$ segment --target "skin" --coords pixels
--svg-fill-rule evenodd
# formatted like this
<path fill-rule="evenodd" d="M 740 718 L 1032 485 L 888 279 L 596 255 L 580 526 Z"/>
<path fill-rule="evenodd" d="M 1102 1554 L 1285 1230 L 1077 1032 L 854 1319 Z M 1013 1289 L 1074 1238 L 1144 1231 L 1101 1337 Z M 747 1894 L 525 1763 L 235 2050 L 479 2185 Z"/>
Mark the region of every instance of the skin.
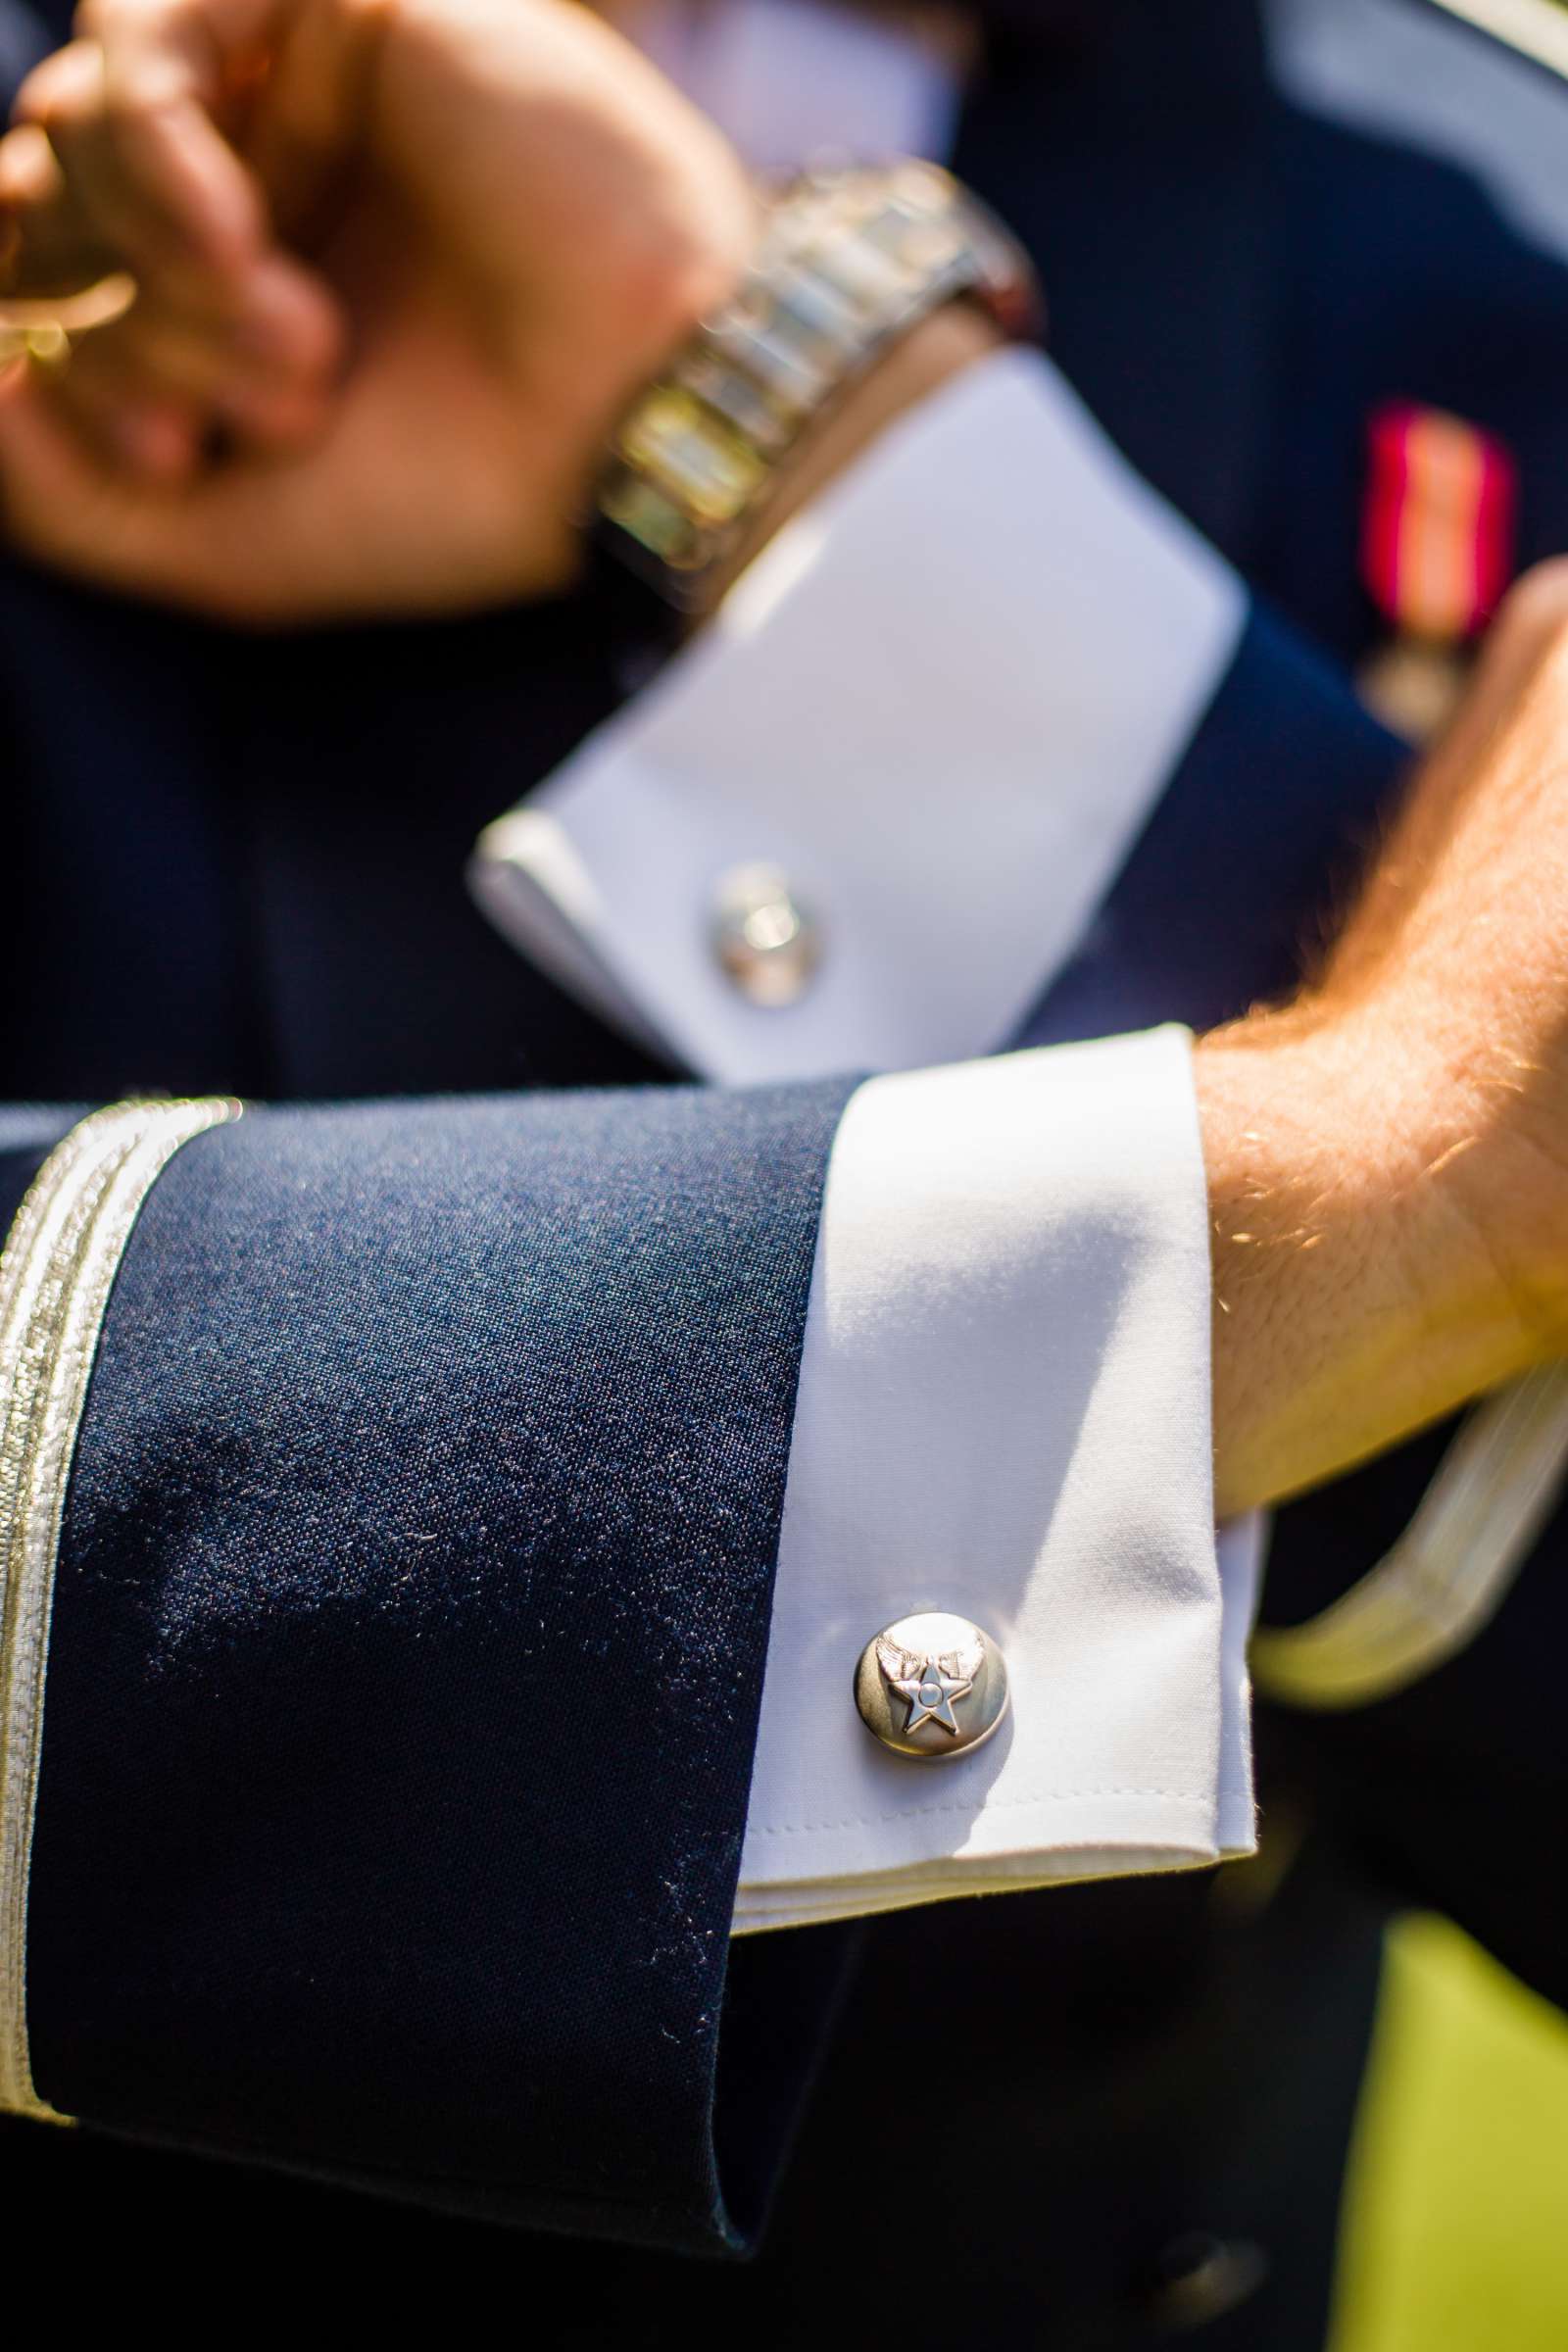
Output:
<path fill-rule="evenodd" d="M 82 36 L 29 76 L 0 154 L 0 199 L 12 230 L 12 292 L 37 295 L 118 268 L 132 273 L 139 296 L 124 319 L 85 338 L 58 380 L 12 384 L 0 415 L 0 479 L 12 532 L 71 570 L 255 624 L 359 612 L 457 609 L 564 587 L 577 564 L 576 525 L 610 426 L 665 355 L 735 283 L 755 234 L 754 199 L 726 144 L 622 39 L 583 9 L 549 0 L 100 0 L 77 21 Z"/>
<path fill-rule="evenodd" d="M 1260 1012 L 1200 1042 L 1195 1058 L 1213 1217 L 1217 1482 L 1222 1510 L 1279 1498 L 1380 1449 L 1471 1396 L 1568 1350 L 1568 564 L 1529 574 L 1495 621 L 1471 697 L 1447 738 L 1422 767 L 1321 977 L 1287 1007 Z"/>
<path fill-rule="evenodd" d="M 12 294 L 50 297 L 124 270 L 139 289 L 128 313 L 83 338 L 64 374 L 16 368 L 0 387 L 0 489 L 10 535 L 34 557 L 106 585 L 260 626 L 390 612 L 460 610 L 566 587 L 578 564 L 577 527 L 609 427 L 663 359 L 737 281 L 755 233 L 754 199 L 723 141 L 612 29 L 567 0 L 94 0 L 74 45 L 36 71 L 0 150 L 0 210 Z M 1498 619 L 1468 707 L 1420 774 L 1325 967 L 1298 998 L 1199 1042 L 1194 1059 L 1213 1219 L 1216 1490 L 1225 1513 L 1297 1493 L 1568 1345 L 1568 577 L 1552 566 L 1524 582 Z M 902 415 L 993 347 L 979 317 L 957 308 L 930 320 L 876 368 L 801 451 L 739 562 Z"/>

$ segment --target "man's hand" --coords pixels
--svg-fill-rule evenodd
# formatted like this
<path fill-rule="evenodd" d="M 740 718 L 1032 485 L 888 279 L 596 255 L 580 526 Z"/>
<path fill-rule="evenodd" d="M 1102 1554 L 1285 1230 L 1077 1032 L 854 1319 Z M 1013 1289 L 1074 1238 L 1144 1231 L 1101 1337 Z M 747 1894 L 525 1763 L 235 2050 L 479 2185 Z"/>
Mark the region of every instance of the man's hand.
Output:
<path fill-rule="evenodd" d="M 729 148 L 626 43 L 572 0 L 89 0 L 76 42 L 36 69 L 0 151 L 0 228 L 8 228 L 11 294 L 60 293 L 124 270 L 139 289 L 126 317 L 84 337 L 58 378 L 16 369 L 0 390 L 0 485 L 9 534 L 36 556 L 101 582 L 255 622 L 465 607 L 561 588 L 576 569 L 579 520 L 605 440 L 619 411 L 739 276 L 753 240 L 753 201 Z"/>
<path fill-rule="evenodd" d="M 1421 775 L 1320 982 L 1286 1010 L 1259 1013 L 1200 1045 L 1196 1065 L 1214 1224 L 1216 1478 L 1222 1511 L 1274 1499 L 1318 1481 L 1534 1364 L 1568 1352 L 1568 564 L 1526 579 L 1498 618 L 1467 707 Z"/>

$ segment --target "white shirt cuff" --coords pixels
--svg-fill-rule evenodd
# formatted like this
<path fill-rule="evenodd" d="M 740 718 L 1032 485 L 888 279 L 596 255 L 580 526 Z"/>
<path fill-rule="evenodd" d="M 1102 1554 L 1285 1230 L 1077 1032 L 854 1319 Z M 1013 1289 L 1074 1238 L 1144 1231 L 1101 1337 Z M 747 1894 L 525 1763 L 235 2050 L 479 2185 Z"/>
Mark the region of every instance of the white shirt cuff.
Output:
<path fill-rule="evenodd" d="M 1238 1528 L 1216 1551 L 1210 1486 L 1208 1212 L 1185 1032 L 1171 1030 L 869 1081 L 851 1099 L 831 1157 L 803 1359 L 758 1750 L 734 1925 L 740 1931 L 811 1922 L 951 1895 L 1208 1862 L 1251 1848 L 1253 1834 L 1246 1653 L 1257 1575 L 1251 1530 Z M 1012 1701 L 1002 1731 L 972 1754 L 930 1765 L 892 1756 L 864 1732 L 850 1695 L 856 1658 L 882 1625 L 921 1607 L 968 1616 L 1002 1644 Z"/>
<path fill-rule="evenodd" d="M 613 1020 L 712 1078 L 745 1082 L 858 1065 L 912 1072 L 865 1084 L 850 1102 L 832 1156 L 804 1356 L 737 1930 L 795 1924 L 991 1888 L 1202 1863 L 1252 1844 L 1246 1648 L 1258 1572 L 1251 1529 L 1216 1541 L 1211 1521 L 1207 1208 L 1186 1045 L 1178 1032 L 971 1064 L 1014 1029 L 1080 939 L 1229 666 L 1246 609 L 1236 577 L 1122 462 L 1047 361 L 1013 353 L 977 367 L 920 409 L 776 541 L 700 642 L 481 843 L 474 883 L 491 914 L 543 965 Z M 849 1698 L 854 1662 L 871 1633 L 921 1606 L 967 1614 L 1004 1644 L 1014 1692 L 1008 1725 L 974 1756 L 922 1767 L 875 1748 Z M 824 925 L 816 982 L 789 1008 L 759 1008 L 736 992 L 710 951 L 714 889 L 733 865 L 781 865 Z"/>
<path fill-rule="evenodd" d="M 902 419 L 837 486 L 781 532 L 692 648 L 480 842 L 473 885 L 494 920 L 565 984 L 697 1071 L 730 1082 L 944 1061 L 993 1050 L 1012 1033 L 1077 942 L 1165 784 L 1231 660 L 1245 613 L 1246 594 L 1232 570 L 1127 466 L 1046 358 L 1012 351 L 980 363 Z M 738 992 L 712 952 L 715 900 L 725 874 L 760 862 L 780 867 L 820 927 L 823 956 L 813 980 L 795 1004 L 760 1008 Z"/>

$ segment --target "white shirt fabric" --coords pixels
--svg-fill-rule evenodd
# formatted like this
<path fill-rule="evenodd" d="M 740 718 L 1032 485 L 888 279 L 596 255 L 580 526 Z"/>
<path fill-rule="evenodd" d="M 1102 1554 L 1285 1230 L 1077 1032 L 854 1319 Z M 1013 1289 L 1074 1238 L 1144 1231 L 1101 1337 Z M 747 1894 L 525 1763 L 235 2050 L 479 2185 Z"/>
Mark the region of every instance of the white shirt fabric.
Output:
<path fill-rule="evenodd" d="M 616 17 L 656 64 L 718 123 L 755 172 L 785 175 L 820 160 L 878 161 L 912 155 L 939 157 L 951 149 L 961 95 L 933 24 L 912 10 L 904 27 L 823 0 L 635 0 Z"/>
<path fill-rule="evenodd" d="M 703 1074 L 736 1083 L 851 1068 L 885 1070 L 854 1094 L 831 1154 L 806 1335 L 736 1931 L 801 1923 L 966 1892 L 1200 1863 L 1252 1845 L 1247 1649 L 1258 1569 L 1251 1529 L 1216 1541 L 1212 1522 L 1207 1207 L 1186 1036 L 1180 1031 L 992 1058 L 1087 927 L 1230 662 L 1246 609 L 1235 575 L 1121 461 L 1045 359 L 1012 353 L 976 367 L 900 424 L 755 564 L 701 640 L 480 843 L 473 883 L 500 927 L 588 1003 Z M 892 27 L 799 0 L 731 0 L 701 16 L 653 0 L 644 37 L 729 129 L 773 164 L 833 142 L 843 91 L 855 89 L 859 153 L 929 152 L 956 109 L 937 57 Z M 936 1764 L 895 1758 L 868 1739 L 850 1697 L 856 1658 L 883 1624 L 923 1607 L 967 1614 L 1004 1646 L 1013 1700 L 1003 1730 L 974 1754 Z M 739 997 L 710 953 L 711 891 L 727 867 L 759 859 L 782 865 L 824 926 L 822 969 L 797 1005 L 764 1010 Z"/>
<path fill-rule="evenodd" d="M 1015 350 L 980 362 L 900 420 L 857 467 L 774 539 L 692 648 L 485 841 L 498 914 L 539 894 L 569 921 L 576 958 L 532 936 L 561 978 L 640 1026 L 680 1062 L 730 1083 L 855 1067 L 898 1069 L 988 1051 L 1013 1034 L 1093 915 L 1230 662 L 1245 618 L 1246 595 L 1234 572 L 1126 465 L 1045 357 Z M 821 932 L 824 959 L 809 990 L 789 1008 L 759 1008 L 736 990 L 711 952 L 714 894 L 725 871 L 756 861 L 779 866 Z"/>
<path fill-rule="evenodd" d="M 1059 1048 L 871 1080 L 851 1099 L 832 1156 L 804 1351 L 761 1717 L 735 1923 L 742 1929 L 1003 1886 L 1208 1861 L 1252 1840 L 1244 1662 L 1216 1562 L 1207 1434 L 1209 1302 L 1206 1200 L 1184 1031 L 1168 1029 L 1104 1045 Z M 924 1765 L 892 1755 L 867 1738 L 850 1700 L 850 1677 L 863 1642 L 889 1621 L 927 1605 L 968 1616 L 1003 1644 L 1012 1705 L 998 1735 L 967 1757 Z M 1231 1562 L 1245 1600 L 1250 1559 Z"/>

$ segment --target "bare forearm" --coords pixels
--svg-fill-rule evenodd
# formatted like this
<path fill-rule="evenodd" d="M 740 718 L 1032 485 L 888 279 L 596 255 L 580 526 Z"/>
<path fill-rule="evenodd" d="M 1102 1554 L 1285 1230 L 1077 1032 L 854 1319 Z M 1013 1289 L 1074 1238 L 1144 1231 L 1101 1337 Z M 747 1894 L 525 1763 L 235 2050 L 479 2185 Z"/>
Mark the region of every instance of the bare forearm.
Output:
<path fill-rule="evenodd" d="M 1392 1445 L 1474 1396 L 1521 1371 L 1542 1351 L 1497 1274 L 1458 1182 L 1459 1160 L 1485 1145 L 1450 1094 L 1435 1087 L 1418 1043 L 1401 1056 L 1371 1027 L 1264 1014 L 1200 1043 L 1194 1061 L 1210 1199 L 1214 1285 L 1213 1383 L 1216 1498 L 1223 1515 L 1293 1494 Z"/>
<path fill-rule="evenodd" d="M 1498 616 L 1468 707 L 1420 775 L 1319 982 L 1289 1008 L 1258 1014 L 1200 1043 L 1195 1059 L 1213 1224 L 1216 1480 L 1220 1507 L 1227 1512 L 1295 1493 L 1388 1446 L 1487 1389 L 1568 1350 L 1568 1012 L 1562 946 L 1568 874 L 1563 790 L 1568 771 L 1568 566 L 1530 574 Z"/>

